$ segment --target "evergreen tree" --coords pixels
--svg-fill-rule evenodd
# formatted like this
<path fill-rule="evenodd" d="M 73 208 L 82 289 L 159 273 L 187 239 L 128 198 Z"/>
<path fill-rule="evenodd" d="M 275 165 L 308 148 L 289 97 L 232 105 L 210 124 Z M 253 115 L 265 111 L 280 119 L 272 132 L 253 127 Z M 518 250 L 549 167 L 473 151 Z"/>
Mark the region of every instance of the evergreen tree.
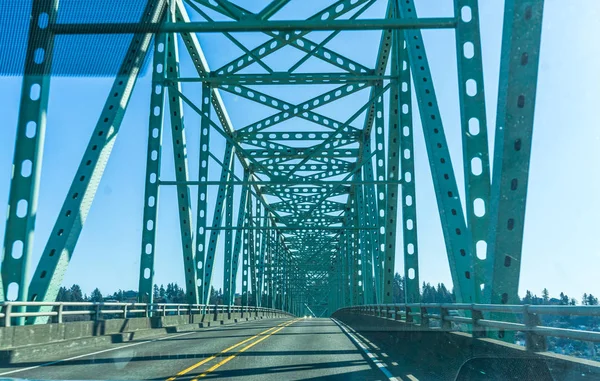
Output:
<path fill-rule="evenodd" d="M 163 285 L 161 284 L 159 291 L 159 297 L 163 299 L 166 297 L 166 291 Z"/>
<path fill-rule="evenodd" d="M 103 296 L 102 294 L 98 288 L 95 288 L 92 292 L 90 296 L 90 301 L 93 302 L 102 302 L 103 300 Z"/>
<path fill-rule="evenodd" d="M 65 287 L 60 287 L 57 296 L 56 301 L 59 302 L 68 302 L 72 301 L 71 299 L 71 295 L 70 290 Z"/>
<path fill-rule="evenodd" d="M 569 305 L 569 297 L 562 292 L 560 293 L 559 304 L 562 305 Z"/>
<path fill-rule="evenodd" d="M 542 294 L 543 304 L 548 304 L 549 300 L 549 293 L 546 287 L 542 290 Z"/>
<path fill-rule="evenodd" d="M 155 299 L 159 298 L 160 294 L 159 293 L 159 289 L 158 285 L 155 284 L 153 287 L 153 299 Z"/>
<path fill-rule="evenodd" d="M 76 302 L 83 302 L 84 300 L 83 294 L 81 289 L 79 285 L 75 284 L 71 287 L 70 291 L 71 295 L 71 301 Z"/>
<path fill-rule="evenodd" d="M 404 303 L 405 301 L 404 280 L 402 276 L 398 273 L 395 273 L 393 281 L 393 288 L 392 299 L 393 303 Z"/>
<path fill-rule="evenodd" d="M 569 302 L 569 305 L 576 305 L 577 303 L 576 299 L 572 298 L 571 298 Z"/>

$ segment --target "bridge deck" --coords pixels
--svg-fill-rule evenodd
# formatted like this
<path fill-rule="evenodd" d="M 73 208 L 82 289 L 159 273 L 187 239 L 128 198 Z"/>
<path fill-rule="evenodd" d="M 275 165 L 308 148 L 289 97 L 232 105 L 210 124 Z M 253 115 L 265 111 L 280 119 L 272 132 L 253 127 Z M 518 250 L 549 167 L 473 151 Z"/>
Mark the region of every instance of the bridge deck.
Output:
<path fill-rule="evenodd" d="M 253 321 L 230 326 L 220 326 L 190 333 L 173 334 L 149 341 L 142 340 L 128 344 L 115 345 L 102 351 L 96 349 L 75 358 L 65 359 L 57 353 L 56 363 L 35 363 L 19 364 L 12 368 L 0 369 L 0 376 L 33 379 L 106 379 L 192 380 L 200 377 L 210 379 L 276 380 L 317 379 L 323 378 L 332 379 L 379 380 L 388 378 L 335 322 L 329 319 L 275 319 L 264 321 Z"/>

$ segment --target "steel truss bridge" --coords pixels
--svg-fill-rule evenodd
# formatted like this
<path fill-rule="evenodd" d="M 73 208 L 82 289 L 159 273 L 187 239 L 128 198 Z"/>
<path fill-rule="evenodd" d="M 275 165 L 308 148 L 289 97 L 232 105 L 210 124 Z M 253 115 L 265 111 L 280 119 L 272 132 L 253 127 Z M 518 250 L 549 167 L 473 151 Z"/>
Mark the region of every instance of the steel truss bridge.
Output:
<path fill-rule="evenodd" d="M 504 19 L 494 148 L 489 148 L 478 7 L 477 0 L 455 0 L 453 17 L 419 18 L 413 0 L 341 0 L 325 2 L 310 18 L 281 20 L 277 16 L 291 0 L 272 0 L 262 10 L 250 11 L 229 0 L 147 0 L 136 22 L 110 21 L 83 23 L 61 21 L 61 3 L 57 0 L 33 0 L 30 19 L 1 270 L 3 300 L 12 291 L 18 301 L 54 302 L 115 143 L 132 94 L 147 61 L 151 69 L 152 88 L 147 116 L 147 153 L 144 204 L 140 249 L 139 302 L 152 303 L 155 265 L 159 188 L 176 187 L 187 303 L 208 304 L 215 268 L 223 272 L 224 305 L 232 305 L 235 292 L 242 293 L 242 305 L 272 307 L 300 315 L 326 316 L 345 306 L 392 303 L 393 275 L 397 261 L 404 262 L 406 303 L 419 302 L 419 267 L 419 249 L 414 156 L 426 157 L 433 178 L 418 178 L 419 184 L 432 180 L 456 297 L 459 303 L 517 304 L 543 9 L 543 0 L 506 0 Z M 28 272 L 33 242 L 48 107 L 55 41 L 66 35 L 112 35 L 123 35 L 128 44 L 85 151 L 30 282 Z M 452 162 L 446 136 L 448 127 L 441 114 L 422 30 L 453 30 L 458 71 L 445 74 L 457 77 L 463 164 Z M 359 31 L 378 32 L 379 45 L 371 59 L 336 51 L 333 42 L 338 36 Z M 239 48 L 239 55 L 222 66 L 209 68 L 199 36 L 204 33 L 219 34 Z M 168 133 L 173 143 L 174 179 L 161 174 L 162 139 Z M 253 109 L 263 110 L 263 115 L 246 124 L 234 124 L 229 116 Z M 186 130 L 200 128 L 199 152 L 187 152 Z M 426 152 L 413 151 L 413 125 L 419 125 L 426 144 Z M 292 51 L 300 58 L 283 69 L 271 57 Z M 272 93 L 280 87 L 292 94 L 307 94 L 300 103 Z M 260 34 L 263 42 L 247 45 L 237 32 Z M 185 123 L 183 109 L 200 117 L 200 126 Z M 193 62 L 194 75 L 183 74 L 179 60 Z M 461 164 L 464 168 L 464 184 L 458 184 L 455 172 Z M 374 6 L 385 2 L 380 17 L 369 16 Z M 244 108 L 226 100 L 232 95 L 246 101 Z M 201 85 L 201 92 L 185 92 L 187 84 Z M 346 101 L 356 94 L 364 94 L 361 104 Z M 198 159 L 198 173 L 190 174 L 189 163 Z M 216 262 L 217 245 L 223 245 L 222 261 Z M 346 110 L 348 115 L 327 112 L 336 107 Z M 464 188 L 464 206 L 458 190 Z M 44 309 L 33 305 L 28 312 Z"/>

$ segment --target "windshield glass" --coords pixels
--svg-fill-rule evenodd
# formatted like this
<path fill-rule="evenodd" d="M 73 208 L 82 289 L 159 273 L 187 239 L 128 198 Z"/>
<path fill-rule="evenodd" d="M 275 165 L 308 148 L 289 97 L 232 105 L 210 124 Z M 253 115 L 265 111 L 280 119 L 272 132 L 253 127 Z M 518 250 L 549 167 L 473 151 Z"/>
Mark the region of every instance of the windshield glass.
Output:
<path fill-rule="evenodd" d="M 310 379 L 559 379 L 600 378 L 599 319 L 595 218 L 600 210 L 600 182 L 596 179 L 600 134 L 594 124 L 600 56 L 589 39 L 599 33 L 600 4 L 593 0 L 554 1 L 534 0 L 324 0 L 21 0 L 0 5 L 0 101 L 3 119 L 0 131 L 0 197 L 8 213 L 0 223 L 2 254 L 0 273 L 0 376 L 29 379 Z"/>

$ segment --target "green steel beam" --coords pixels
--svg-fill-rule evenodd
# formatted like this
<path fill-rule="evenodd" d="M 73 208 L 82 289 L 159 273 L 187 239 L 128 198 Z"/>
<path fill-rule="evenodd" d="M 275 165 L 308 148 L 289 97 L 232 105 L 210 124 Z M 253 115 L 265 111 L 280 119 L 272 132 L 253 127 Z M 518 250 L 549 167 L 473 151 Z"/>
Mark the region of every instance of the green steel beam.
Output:
<path fill-rule="evenodd" d="M 0 301 L 12 299 L 26 302 L 28 294 L 28 267 L 33 245 L 35 221 L 36 216 L 46 123 L 54 42 L 54 37 L 48 30 L 48 25 L 56 21 L 59 0 L 34 0 L 31 9 L 28 38 L 17 126 L 16 140 L 9 195 L 7 217 L 2 255 L 0 286 Z M 23 319 L 19 318 L 16 322 L 22 324 Z"/>
<path fill-rule="evenodd" d="M 368 73 L 369 69 L 330 50 L 324 47 L 319 49 L 317 44 L 302 37 L 308 33 L 308 31 L 297 33 L 290 33 L 282 34 L 279 32 L 270 32 L 267 34 L 273 38 L 270 39 L 253 49 L 253 53 L 261 58 L 263 58 L 284 47 L 290 45 L 307 53 L 314 52 L 314 56 L 343 70 L 355 73 Z M 307 21 L 319 22 L 319 20 L 324 20 L 331 21 L 360 6 L 368 2 L 368 0 L 338 0 L 329 6 L 309 17 Z M 252 56 L 247 55 L 243 55 L 224 65 L 215 71 L 218 75 L 222 75 L 226 73 L 233 74 L 241 70 L 250 65 L 254 62 Z"/>
<path fill-rule="evenodd" d="M 473 303 L 477 300 L 478 293 L 475 288 L 474 279 L 473 254 L 471 236 L 466 224 L 457 185 L 445 135 L 428 61 L 426 51 L 420 31 L 407 31 L 403 32 L 406 40 L 410 66 L 423 128 L 424 135 L 438 206 L 454 288 L 458 302 Z M 417 17 L 413 0 L 400 1 L 400 14 L 403 18 L 410 19 Z M 408 107 L 403 104 L 399 109 L 403 111 Z"/>
<path fill-rule="evenodd" d="M 224 136 L 228 142 L 233 143 L 236 155 L 245 171 L 248 169 L 248 164 L 237 141 L 233 140 L 234 132 L 231 121 L 229 117 L 218 89 L 212 88 L 212 104 L 215 110 L 216 115 L 224 131 Z M 192 59 L 198 75 L 202 76 L 210 72 L 209 67 L 199 43 L 197 36 L 193 33 L 182 33 L 181 36 Z M 180 0 L 176 0 L 175 19 L 178 22 L 189 22 L 189 17 L 185 8 Z M 261 198 L 261 202 L 266 204 L 265 200 Z M 220 129 L 216 130 L 221 133 Z"/>
<path fill-rule="evenodd" d="M 258 19 L 263 20 L 267 20 L 271 17 L 291 1 L 289 0 L 276 0 L 271 2 L 262 10 L 261 10 L 257 16 Z"/>
<path fill-rule="evenodd" d="M 54 301 L 56 297 L 80 233 L 89 212 L 90 207 L 114 144 L 128 103 L 152 39 L 152 34 L 134 34 L 132 40 L 110 91 L 109 96 L 104 106 L 65 200 L 30 284 L 28 301 Z M 150 0 L 147 4 L 142 22 L 151 22 L 156 23 L 163 19 L 166 2 L 162 0 Z M 33 318 L 28 320 L 41 321 L 45 318 Z M 40 308 L 31 308 L 36 312 Z"/>
<path fill-rule="evenodd" d="M 456 19 L 446 17 L 439 17 L 437 18 L 423 18 L 411 20 L 399 19 L 371 19 L 349 20 L 292 20 L 258 21 L 254 20 L 199 22 L 182 22 L 163 24 L 158 22 L 150 23 L 56 23 L 50 27 L 51 32 L 57 35 L 84 35 L 91 34 L 95 35 L 110 34 L 150 33 L 154 34 L 163 33 L 193 33 L 266 32 L 278 36 L 280 40 L 288 40 L 292 37 L 296 40 L 305 41 L 305 39 L 299 38 L 296 32 L 301 31 L 307 32 L 318 31 L 342 31 L 398 29 L 407 30 L 438 29 L 451 29 L 456 27 Z M 314 49 L 317 45 L 311 45 Z"/>
<path fill-rule="evenodd" d="M 357 251 L 360 262 L 360 273 L 359 275 L 362 282 L 362 298 L 360 301 L 361 304 L 368 304 L 373 303 L 372 270 L 373 269 L 371 259 L 369 257 L 373 253 L 367 253 L 368 249 L 367 240 L 367 235 L 369 231 L 365 230 L 361 230 L 357 232 L 358 247 Z M 365 218 L 366 214 L 363 190 L 361 186 L 355 186 L 354 192 L 358 226 L 365 226 L 368 222 L 368 218 Z M 357 173 L 357 177 L 361 178 L 362 172 Z"/>
<path fill-rule="evenodd" d="M 318 97 L 297 105 L 285 101 L 279 98 L 274 97 L 267 94 L 241 85 L 236 86 L 225 84 L 218 87 L 228 92 L 242 97 L 275 109 L 280 110 L 280 113 L 274 115 L 264 120 L 269 120 L 269 124 L 274 125 L 295 116 L 323 126 L 327 128 L 336 128 L 343 123 L 314 112 L 304 106 L 314 102 L 322 102 Z M 245 141 L 258 138 L 260 134 L 256 132 L 252 134 L 237 132 L 241 139 Z M 290 110 L 299 110 L 294 115 L 290 114 Z M 262 134 L 266 136 L 271 134 Z M 324 97 L 328 95 L 327 92 Z"/>
<path fill-rule="evenodd" d="M 244 232 L 243 230 L 236 231 L 231 262 L 231 266 L 225 266 L 224 281 L 224 304 L 229 305 L 233 304 L 237 281 L 237 273 L 239 265 L 239 258 L 241 251 Z M 248 197 L 248 185 L 242 185 L 238 207 L 237 226 L 243 226 L 246 219 L 246 205 Z M 249 175 L 248 171 L 244 171 L 244 180 L 247 180 Z M 228 221 L 226 221 L 226 226 L 233 226 Z M 231 184 L 231 188 L 233 191 L 233 187 Z"/>
<path fill-rule="evenodd" d="M 376 188 L 375 202 L 373 206 L 377 211 L 377 216 L 374 222 L 380 227 L 385 226 L 385 214 L 387 207 L 387 196 L 386 192 L 388 180 L 386 173 L 385 136 L 383 94 L 377 97 L 374 107 L 375 161 L 375 171 L 377 183 Z M 377 245 L 374 249 L 374 255 L 376 263 L 378 286 L 378 300 L 383 303 L 385 290 L 385 277 L 384 273 L 386 268 L 389 264 L 385 260 L 385 253 L 386 233 L 385 229 L 380 229 L 376 238 Z M 370 167 L 372 173 L 372 161 L 370 159 L 366 165 Z M 390 88 L 393 94 L 393 84 Z M 368 154 L 373 151 L 367 151 Z"/>
<path fill-rule="evenodd" d="M 242 260 L 242 306 L 249 306 L 249 300 L 248 296 L 249 288 L 250 259 L 250 251 L 252 246 L 250 243 L 251 238 L 250 238 L 252 231 L 251 231 L 252 203 L 251 197 L 247 197 L 245 208 L 246 210 L 244 218 L 245 222 L 244 225 L 245 229 L 237 231 L 243 233 Z"/>
<path fill-rule="evenodd" d="M 399 75 L 399 81 L 392 91 L 390 97 L 393 101 L 394 113 L 400 116 L 394 116 L 390 131 L 394 132 L 393 139 L 400 139 L 400 166 L 405 180 L 401 184 L 402 225 L 404 260 L 405 300 L 410 303 L 420 303 L 420 288 L 418 252 L 417 218 L 416 205 L 416 182 L 414 166 L 413 124 L 411 79 L 409 57 L 404 38 L 399 33 L 394 36 L 398 39 L 394 45 L 395 49 L 393 63 L 393 70 Z"/>
<path fill-rule="evenodd" d="M 210 284 L 206 284 L 205 282 L 211 272 L 206 269 L 208 251 L 206 243 L 207 220 L 208 206 L 208 191 L 206 183 L 208 179 L 208 175 L 210 138 L 211 100 L 213 94 L 209 85 L 203 83 L 202 89 L 200 139 L 200 149 L 198 173 L 197 204 L 196 231 L 196 256 L 195 254 L 196 267 L 199 276 L 197 281 L 198 295 L 203 301 L 207 301 L 207 295 L 210 296 Z M 227 167 L 224 163 L 223 170 Z"/>
<path fill-rule="evenodd" d="M 233 261 L 233 230 L 225 231 L 225 242 L 223 267 L 224 271 L 223 284 L 223 297 L 224 299 L 223 304 L 230 305 L 232 300 L 231 290 L 235 290 L 235 284 L 232 285 L 232 267 L 233 265 L 237 266 L 237 261 Z M 227 184 L 225 200 L 225 226 L 233 226 L 234 190 L 234 186 L 230 183 L 233 178 L 234 166 L 233 157 L 228 170 L 230 172 L 229 183 Z"/>
<path fill-rule="evenodd" d="M 396 79 L 391 76 L 382 75 L 366 74 L 336 73 L 287 73 L 275 72 L 271 74 L 242 74 L 222 76 L 215 75 L 211 75 L 199 77 L 183 78 L 178 79 L 179 82 L 207 82 L 216 86 L 233 85 L 263 85 L 318 84 L 345 84 L 375 82 Z"/>
<path fill-rule="evenodd" d="M 212 228 L 210 235 L 203 268 L 204 273 L 202 282 L 204 291 L 203 298 L 204 303 L 209 304 L 210 293 L 210 289 L 212 282 L 212 277 L 217 246 L 220 233 L 217 229 L 222 226 L 223 212 L 225 208 L 225 203 L 232 172 L 230 169 L 233 162 L 233 148 L 230 144 L 226 144 L 220 180 L 222 182 L 218 189 L 214 206 L 214 210 Z M 209 149 L 208 134 L 204 136 L 207 140 L 202 143 L 201 150 L 207 153 Z M 201 154 L 201 167 L 203 164 L 204 155 Z M 201 244 L 205 241 L 201 240 L 197 243 Z M 205 98 L 204 103 L 210 100 Z M 209 89 L 207 87 L 207 93 L 210 93 Z M 206 166 L 208 169 L 208 157 Z M 208 193 L 205 197 L 208 198 Z"/>
<path fill-rule="evenodd" d="M 337 30 L 325 38 L 313 49 L 299 60 L 291 67 L 288 69 L 288 73 L 291 73 L 298 69 L 298 68 L 310 58 L 314 56 L 314 53 L 325 47 L 325 45 L 335 38 L 342 30 Z M 350 17 L 349 20 L 355 20 L 375 3 L 376 0 L 370 0 L 369 2 L 364 4 L 361 8 Z"/>
<path fill-rule="evenodd" d="M 238 129 L 237 134 L 242 135 L 249 133 L 261 131 L 273 125 L 300 115 L 306 113 L 304 116 L 308 116 L 308 112 L 312 110 L 348 96 L 361 90 L 367 87 L 365 83 L 359 83 L 341 86 L 319 95 L 301 103 L 291 107 L 289 111 L 282 111 L 278 113 L 251 124 L 242 128 Z M 327 127 L 345 132 L 350 131 L 349 121 L 345 123 L 344 128 L 340 130 L 340 126 L 333 122 L 331 126 L 325 125 Z M 326 119 L 320 120 L 313 112 L 312 117 L 313 121 L 324 124 Z"/>
<path fill-rule="evenodd" d="M 253 56 L 253 57 L 259 65 L 269 73 L 273 73 L 272 69 L 250 51 L 240 42 L 229 33 L 223 33 L 225 37 L 226 37 L 246 54 Z M 199 7 L 192 3 L 188 1 L 188 5 L 208 22 L 212 22 L 214 20 L 209 17 L 207 13 L 203 12 Z M 175 2 L 172 3 L 175 4 Z"/>
<path fill-rule="evenodd" d="M 159 182 L 162 157 L 162 139 L 164 120 L 165 90 L 160 83 L 165 75 L 165 68 L 167 64 L 167 36 L 163 34 L 157 34 L 154 40 L 154 49 L 152 83 L 152 88 L 156 90 L 151 92 L 149 122 L 145 184 L 142 236 L 138 293 L 138 301 L 142 303 L 153 303 L 153 296 L 154 264 L 156 245 L 156 235 L 158 219 Z M 147 228 L 152 224 L 152 229 Z"/>
<path fill-rule="evenodd" d="M 257 283 L 256 254 L 258 241 L 257 232 L 258 231 L 264 228 L 263 227 L 257 226 L 256 228 L 249 231 L 249 238 L 248 242 L 249 252 L 250 274 L 250 283 L 253 296 L 253 306 L 258 306 L 257 291 Z M 253 205 L 252 198 L 250 198 L 249 207 L 250 205 L 250 212 L 249 216 L 250 226 L 253 226 L 252 220 L 252 216 L 260 214 L 258 210 L 260 203 L 256 203 L 256 210 Z"/>
<path fill-rule="evenodd" d="M 490 188 L 490 170 L 487 126 L 481 45 L 480 36 L 478 4 L 476 0 L 454 0 L 454 7 L 458 22 L 456 30 L 456 46 L 463 149 L 463 163 L 465 176 L 465 196 L 468 227 L 471 231 L 474 263 L 475 281 L 476 288 L 482 289 L 487 281 L 490 268 L 492 264 L 486 257 L 486 252 L 489 226 Z M 480 290 L 478 302 L 489 304 L 489 300 L 483 300 Z"/>
<path fill-rule="evenodd" d="M 194 246 L 193 242 L 192 211 L 190 190 L 186 183 L 189 179 L 187 146 L 186 141 L 186 132 L 183 111 L 183 105 L 177 91 L 181 90 L 181 85 L 168 88 L 169 100 L 169 112 L 175 171 L 179 223 L 181 239 L 186 293 L 186 300 L 190 303 L 199 303 L 197 284 L 197 275 Z M 169 34 L 167 42 L 168 51 L 166 71 L 169 78 L 177 78 L 180 72 L 178 42 L 175 34 Z"/>
<path fill-rule="evenodd" d="M 488 258 L 493 264 L 493 272 L 491 278 L 491 287 L 485 290 L 491 303 L 502 304 L 510 304 L 518 301 L 518 292 L 529 169 L 531 153 L 541 36 L 544 1 L 507 0 L 505 6 L 496 130 L 492 183 L 490 233 L 488 241 Z"/>

